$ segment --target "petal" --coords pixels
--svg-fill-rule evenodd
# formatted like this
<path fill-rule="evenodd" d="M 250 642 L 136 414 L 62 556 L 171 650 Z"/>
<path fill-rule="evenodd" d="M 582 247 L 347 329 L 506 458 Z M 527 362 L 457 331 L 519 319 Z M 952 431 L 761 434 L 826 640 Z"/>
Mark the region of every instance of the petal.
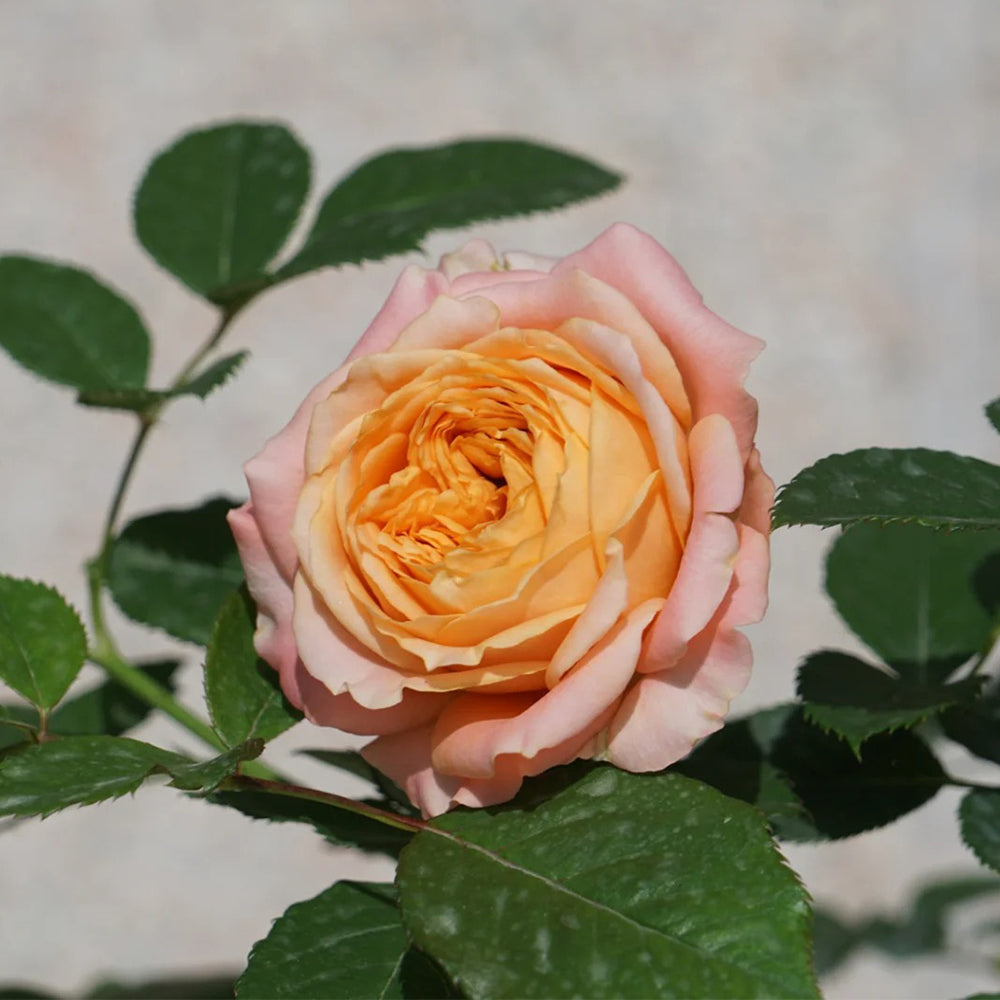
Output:
<path fill-rule="evenodd" d="M 564 260 L 553 271 L 551 275 L 529 283 L 504 284 L 478 290 L 478 294 L 488 296 L 501 310 L 501 326 L 555 331 L 570 321 L 587 321 L 614 331 L 619 339 L 625 335 L 641 364 L 643 376 L 654 385 L 661 399 L 665 401 L 681 424 L 686 428 L 691 423 L 691 406 L 677 362 L 672 355 L 670 342 L 663 339 L 638 307 L 614 287 L 585 271 L 567 267 Z M 452 290 L 453 295 L 461 294 L 461 290 L 457 284 Z"/>
<path fill-rule="evenodd" d="M 263 540 L 254 513 L 252 503 L 248 502 L 227 515 L 245 572 L 249 591 L 257 607 L 257 616 L 254 644 L 257 653 L 271 666 L 278 671 L 282 690 L 293 705 L 302 708 L 302 697 L 295 677 L 298 655 L 292 628 L 293 602 L 292 589 L 278 570 Z"/>
<path fill-rule="evenodd" d="M 438 296 L 448 292 L 449 286 L 446 277 L 437 270 L 428 271 L 416 265 L 409 265 L 403 271 L 384 305 L 348 356 L 347 362 L 366 355 L 385 351 L 391 346 L 402 329 L 428 308 Z"/>
<path fill-rule="evenodd" d="M 300 657 L 307 672 L 320 681 L 333 695 L 349 692 L 363 708 L 382 709 L 398 705 L 402 699 L 407 674 L 390 665 L 356 640 L 312 589 L 304 576 L 300 573 L 295 580 L 293 626 Z"/>
<path fill-rule="evenodd" d="M 694 504 L 696 512 L 733 513 L 740 507 L 744 497 L 744 475 L 743 462 L 732 425 L 721 415 L 715 414 L 704 418 L 693 427 L 688 442 L 693 484 Z"/>
<path fill-rule="evenodd" d="M 450 283 L 461 275 L 471 273 L 490 272 L 499 268 L 500 264 L 496 251 L 490 243 L 482 239 L 474 239 L 466 243 L 458 250 L 442 256 L 439 261 L 438 268 Z"/>
<path fill-rule="evenodd" d="M 678 364 L 697 419 L 714 412 L 724 415 L 734 427 L 742 456 L 749 456 L 757 423 L 757 404 L 742 387 L 750 363 L 763 347 L 763 342 L 734 328 L 706 308 L 690 280 L 671 255 L 651 237 L 629 225 L 618 224 L 608 229 L 588 246 L 564 259 L 554 270 L 553 276 L 578 268 L 621 291 L 658 332 Z"/>
<path fill-rule="evenodd" d="M 296 570 L 297 556 L 291 530 L 299 494 L 305 481 L 305 447 L 309 425 L 315 406 L 343 382 L 348 368 L 342 367 L 315 386 L 285 428 L 267 442 L 262 450 L 243 466 L 256 519 L 262 539 L 283 577 L 290 583 Z"/>
<path fill-rule="evenodd" d="M 684 757 L 698 741 L 721 727 L 731 700 L 743 690 L 749 677 L 752 661 L 751 645 L 742 633 L 728 628 L 709 630 L 693 642 L 681 662 L 671 669 L 641 677 L 626 695 L 609 729 L 605 758 L 617 766 L 636 772 L 659 770 Z"/>
<path fill-rule="evenodd" d="M 657 672 L 674 663 L 683 652 L 688 642 L 707 626 L 728 591 L 740 545 L 740 536 L 736 525 L 728 515 L 737 508 L 743 495 L 744 477 L 741 459 L 731 425 L 720 415 L 710 415 L 695 425 L 688 439 L 694 492 L 695 519 L 682 556 L 678 572 L 661 614 L 651 628 L 640 671 Z"/>
<path fill-rule="evenodd" d="M 436 769 L 445 773 L 476 778 L 493 778 L 498 757 L 511 754 L 526 760 L 524 773 L 535 773 L 576 756 L 577 749 L 607 723 L 610 713 L 633 675 L 640 650 L 643 631 L 663 603 L 653 599 L 635 609 L 568 675 L 540 698 L 530 694 L 499 696 L 468 694 L 457 697 L 445 710 L 434 725 L 432 759 Z M 558 747 L 561 751 L 572 744 L 574 753 L 560 761 L 538 758 L 542 751 Z"/>
<path fill-rule="evenodd" d="M 739 520 L 751 526 L 766 537 L 770 531 L 770 512 L 774 502 L 775 488 L 773 481 L 762 469 L 758 450 L 754 448 L 746 464 L 745 477 L 746 482 L 743 500 L 739 514 Z"/>
<path fill-rule="evenodd" d="M 689 641 L 705 628 L 727 593 L 732 576 L 734 563 L 739 550 L 739 538 L 736 526 L 726 515 L 710 513 L 696 517 L 673 585 L 661 612 L 650 629 L 639 670 L 644 673 L 655 673 L 675 663 L 683 653 Z"/>
<path fill-rule="evenodd" d="M 399 704 L 383 709 L 369 709 L 357 703 L 349 693 L 333 695 L 325 685 L 310 674 L 299 661 L 297 668 L 297 684 L 302 696 L 306 717 L 314 724 L 362 735 L 381 735 L 419 727 L 434 719 L 448 702 L 448 696 L 405 691 Z"/>
<path fill-rule="evenodd" d="M 401 787 L 427 819 L 445 812 L 457 804 L 480 807 L 507 801 L 515 795 L 524 777 L 510 764 L 500 768 L 494 778 L 485 780 L 462 779 L 435 771 L 431 763 L 431 728 L 425 727 L 378 738 L 362 750 L 362 756 L 370 763 Z"/>

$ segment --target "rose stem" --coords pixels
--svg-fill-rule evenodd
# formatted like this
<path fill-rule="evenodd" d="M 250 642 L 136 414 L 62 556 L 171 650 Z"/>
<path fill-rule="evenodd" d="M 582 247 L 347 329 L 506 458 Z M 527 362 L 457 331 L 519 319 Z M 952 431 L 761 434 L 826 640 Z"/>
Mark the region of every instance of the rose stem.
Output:
<path fill-rule="evenodd" d="M 246 775 L 237 775 L 224 778 L 216 791 L 254 791 L 321 803 L 348 812 L 363 816 L 388 826 L 412 832 L 418 832 L 425 829 L 432 829 L 424 820 L 395 813 L 339 795 L 281 781 L 263 780 Z"/>
<path fill-rule="evenodd" d="M 109 675 L 148 704 L 164 712 L 216 751 L 224 751 L 228 748 L 207 723 L 178 702 L 167 688 L 131 664 L 121 652 L 106 623 L 103 605 L 103 591 L 106 584 L 109 562 L 119 515 L 136 466 L 151 430 L 158 422 L 162 409 L 170 399 L 163 399 L 137 414 L 139 426 L 119 477 L 104 524 L 98 554 L 86 563 L 89 586 L 90 612 L 95 641 L 88 651 L 88 659 L 105 670 Z M 168 392 L 177 389 L 219 343 L 232 321 L 250 299 L 246 299 L 223 309 L 220 319 L 208 338 L 195 352 L 170 384 Z M 243 765 L 247 772 L 270 778 L 280 777 L 263 763 L 251 761 Z"/>

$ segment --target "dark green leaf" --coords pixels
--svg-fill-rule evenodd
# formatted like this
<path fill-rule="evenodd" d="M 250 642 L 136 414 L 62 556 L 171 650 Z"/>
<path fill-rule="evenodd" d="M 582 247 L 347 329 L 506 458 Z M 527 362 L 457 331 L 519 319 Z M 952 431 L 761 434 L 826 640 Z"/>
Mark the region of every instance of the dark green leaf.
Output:
<path fill-rule="evenodd" d="M 946 777 L 938 762 L 925 743 L 907 730 L 873 736 L 865 743 L 863 759 L 859 761 L 843 741 L 822 731 L 796 713 L 790 717 L 770 753 L 770 762 L 783 774 L 810 817 L 813 831 L 803 828 L 783 834 L 789 839 L 843 838 L 887 824 L 924 804 L 946 783 Z"/>
<path fill-rule="evenodd" d="M 340 882 L 312 899 L 293 905 L 276 921 L 267 937 L 254 945 L 247 968 L 235 987 L 237 998 L 359 998 L 447 997 L 455 995 L 446 979 L 423 955 L 411 948 L 399 914 L 394 886 L 372 883 Z"/>
<path fill-rule="evenodd" d="M 370 783 L 400 812 L 413 815 L 417 813 L 404 792 L 394 783 L 366 761 L 358 751 L 342 750 L 305 749 L 298 752 L 358 777 Z"/>
<path fill-rule="evenodd" d="M 224 779 L 236 773 L 243 762 L 255 759 L 260 756 L 264 748 L 264 742 L 260 739 L 252 739 L 216 757 L 204 762 L 173 764 L 167 768 L 172 779 L 171 784 L 186 791 L 196 791 L 213 792 Z"/>
<path fill-rule="evenodd" d="M 962 529 L 1000 529 L 1000 467 L 979 460 L 944 451 L 872 448 L 828 456 L 801 472 L 779 491 L 773 517 L 774 527 L 797 524 L 848 525 L 861 521 L 884 523 L 915 522 L 937 528 Z"/>
<path fill-rule="evenodd" d="M 160 628 L 179 639 L 205 644 L 222 605 L 243 579 L 242 569 L 233 539 L 225 518 L 235 502 L 222 498 L 212 498 L 194 509 L 161 511 L 130 522 L 113 545 L 108 576 L 109 588 L 118 606 L 133 620 Z"/>
<path fill-rule="evenodd" d="M 78 402 L 87 406 L 125 410 L 143 414 L 154 409 L 170 399 L 186 395 L 193 395 L 203 400 L 235 374 L 248 355 L 248 351 L 242 351 L 223 357 L 173 390 L 129 389 L 90 390 L 79 393 Z"/>
<path fill-rule="evenodd" d="M 940 680 L 983 647 L 993 629 L 993 615 L 983 601 L 987 599 L 977 571 L 989 555 L 1000 551 L 1000 531 L 945 533 L 914 525 L 880 527 L 861 524 L 840 535 L 827 558 L 826 587 L 839 612 L 851 629 L 911 684 L 929 684 Z"/>
<path fill-rule="evenodd" d="M 82 390 L 135 389 L 144 385 L 149 359 L 149 338 L 142 321 L 131 304 L 83 270 L 29 257 L 0 257 L 0 345 L 23 366 L 45 379 Z"/>
<path fill-rule="evenodd" d="M 633 775 L 602 766 L 540 806 L 451 813 L 417 835 L 401 856 L 398 877 L 404 921 L 415 944 L 436 957 L 457 985 L 470 996 L 804 997 L 817 995 L 809 953 L 809 911 L 805 892 L 776 851 L 759 812 L 677 774 Z"/>
<path fill-rule="evenodd" d="M 92 988 L 86 995 L 86 1000 L 179 1000 L 226 1000 L 232 998 L 236 974 L 201 977 L 176 977 L 135 982 L 103 981 Z"/>
<path fill-rule="evenodd" d="M 135 197 L 134 218 L 137 237 L 154 259 L 195 291 L 218 303 L 235 301 L 261 280 L 265 269 L 284 244 L 294 226 L 308 190 L 310 177 L 309 154 L 284 126 L 268 122 L 233 122 L 186 134 L 152 160 Z"/>
<path fill-rule="evenodd" d="M 954 706 L 943 713 L 939 719 L 946 735 L 979 757 L 1000 764 L 1000 696 L 992 695 L 971 704 Z"/>
<path fill-rule="evenodd" d="M 283 698 L 275 670 L 258 658 L 253 645 L 254 626 L 256 614 L 252 600 L 244 586 L 231 595 L 223 605 L 208 644 L 205 665 L 205 688 L 208 707 L 216 730 L 227 745 L 234 746 L 254 737 L 268 740 L 288 729 L 303 717 Z"/>
<path fill-rule="evenodd" d="M 382 853 L 395 858 L 411 838 L 411 834 L 360 815 L 322 803 L 260 791 L 241 791 L 218 791 L 207 797 L 207 801 L 234 809 L 253 818 L 276 822 L 296 822 L 312 826 L 320 835 L 334 844 L 354 846 L 366 851 Z M 382 807 L 384 803 L 376 802 L 376 806 Z"/>
<path fill-rule="evenodd" d="M 1000 433 L 1000 396 L 985 406 L 985 410 L 987 417 L 995 429 Z"/>
<path fill-rule="evenodd" d="M 995 871 L 1000 872 L 1000 790 L 973 789 L 964 796 L 959 811 L 961 832 L 963 840 L 981 862 Z"/>
<path fill-rule="evenodd" d="M 805 809 L 792 790 L 787 779 L 770 760 L 770 754 L 785 725 L 799 710 L 791 704 L 763 710 L 745 718 L 728 721 L 722 729 L 700 743 L 688 757 L 674 766 L 673 770 L 709 784 L 725 794 L 749 803 L 759 808 L 779 838 L 793 840 L 808 839 L 817 835 Z"/>
<path fill-rule="evenodd" d="M 0 679 L 40 709 L 49 710 L 60 700 L 82 667 L 86 654 L 86 636 L 76 612 L 53 588 L 31 581 L 0 575 Z"/>
<path fill-rule="evenodd" d="M 0 763 L 0 815 L 46 815 L 72 805 L 87 804 L 118 797 L 135 790 L 149 776 L 171 766 L 181 766 L 188 763 L 183 757 L 150 745 L 122 737 L 100 736 L 65 737 L 57 741 L 33 745 L 14 755 L 4 757 Z"/>
<path fill-rule="evenodd" d="M 981 685 L 981 678 L 974 677 L 951 684 L 908 685 L 887 673 L 848 654 L 832 651 L 821 651 L 808 657 L 799 668 L 797 693 L 803 701 L 806 718 L 822 728 L 844 738 L 859 757 L 863 742 L 875 734 L 913 726 L 940 712 L 947 706 L 974 699 Z"/>
<path fill-rule="evenodd" d="M 151 709 L 148 703 L 114 680 L 110 680 L 89 691 L 59 704 L 48 718 L 47 733 L 57 735 L 120 735 L 146 719 Z M 26 725 L 36 732 L 40 730 L 41 724 L 37 711 L 26 706 L 0 704 L 0 750 L 28 738 L 23 728 L 3 724 L 7 719 Z M 172 675 L 179 665 L 178 661 L 156 661 L 140 668 L 168 689 L 172 689 Z"/>
<path fill-rule="evenodd" d="M 419 248 L 425 235 L 435 229 L 463 227 L 474 222 L 553 209 L 612 190 L 620 183 L 621 177 L 589 161 L 557 149 L 520 140 L 498 139 L 462 141 L 441 146 L 387 151 L 360 165 L 327 195 L 301 250 L 276 273 L 279 281 L 322 267 L 379 259 Z"/>

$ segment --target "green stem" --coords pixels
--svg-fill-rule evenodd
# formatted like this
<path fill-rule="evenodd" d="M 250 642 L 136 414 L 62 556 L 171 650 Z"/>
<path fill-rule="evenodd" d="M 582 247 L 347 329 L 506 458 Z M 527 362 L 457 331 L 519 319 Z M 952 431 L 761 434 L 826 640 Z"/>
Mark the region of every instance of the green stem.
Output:
<path fill-rule="evenodd" d="M 227 749 L 209 725 L 178 702 L 168 689 L 129 663 L 118 647 L 106 623 L 103 604 L 103 591 L 107 581 L 109 563 L 120 513 L 138 461 L 151 431 L 157 425 L 163 402 L 139 415 L 139 426 L 118 479 L 103 527 L 98 554 L 87 564 L 91 617 L 95 641 L 88 657 L 116 680 L 151 706 L 164 712 L 215 750 Z M 207 340 L 198 348 L 171 383 L 168 391 L 179 387 L 219 343 L 232 321 L 246 303 L 225 308 L 219 321 Z M 246 768 L 267 777 L 276 777 L 275 773 L 260 763 L 250 762 Z"/>
<path fill-rule="evenodd" d="M 366 817 L 384 825 L 414 833 L 431 827 L 424 821 L 413 817 L 409 817 L 339 795 L 281 781 L 262 780 L 246 775 L 235 775 L 224 780 L 218 790 L 241 791 L 255 791 L 325 804 L 341 810 Z"/>

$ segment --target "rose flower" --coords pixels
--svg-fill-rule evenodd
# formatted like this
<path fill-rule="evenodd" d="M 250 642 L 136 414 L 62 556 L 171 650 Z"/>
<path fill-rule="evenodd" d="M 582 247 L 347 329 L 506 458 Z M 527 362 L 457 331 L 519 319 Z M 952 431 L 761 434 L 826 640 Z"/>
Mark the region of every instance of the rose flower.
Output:
<path fill-rule="evenodd" d="M 251 500 L 229 516 L 259 613 L 255 642 L 259 654 L 278 671 L 285 695 L 316 724 L 376 737 L 362 752 L 430 817 L 457 805 L 482 806 L 511 799 L 525 777 L 580 757 L 604 759 L 632 772 L 663 769 L 720 726 L 731 700 L 748 682 L 752 650 L 738 627 L 759 620 L 766 605 L 769 511 L 774 491 L 754 448 L 757 406 L 741 384 L 762 344 L 709 312 L 675 260 L 646 234 L 619 224 L 559 262 L 515 252 L 498 259 L 487 243 L 472 242 L 430 271 L 410 265 L 344 365 L 315 387 L 290 422 L 245 468 Z"/>

